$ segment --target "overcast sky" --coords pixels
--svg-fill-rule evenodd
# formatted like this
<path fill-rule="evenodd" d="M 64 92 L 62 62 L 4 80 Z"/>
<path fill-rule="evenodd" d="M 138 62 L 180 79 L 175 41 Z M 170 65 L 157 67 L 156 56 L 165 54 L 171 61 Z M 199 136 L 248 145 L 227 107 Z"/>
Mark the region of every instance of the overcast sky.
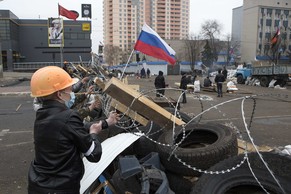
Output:
<path fill-rule="evenodd" d="M 17 16 L 21 19 L 46 19 L 50 17 L 58 17 L 58 3 L 65 8 L 69 10 L 73 10 L 77 11 L 80 15 L 79 20 L 86 20 L 83 18 L 81 18 L 81 4 L 91 4 L 92 10 L 92 36 L 93 46 L 92 48 L 93 52 L 98 52 L 98 47 L 99 41 L 103 42 L 102 27 L 102 0 L 4 0 L 0 1 L 0 9 L 7 9 L 13 12 Z M 243 0 L 190 0 L 190 32 L 193 33 L 198 34 L 201 28 L 201 24 L 207 20 L 211 20 L 216 19 L 222 26 L 222 34 L 231 34 L 232 9 L 243 5 Z"/>

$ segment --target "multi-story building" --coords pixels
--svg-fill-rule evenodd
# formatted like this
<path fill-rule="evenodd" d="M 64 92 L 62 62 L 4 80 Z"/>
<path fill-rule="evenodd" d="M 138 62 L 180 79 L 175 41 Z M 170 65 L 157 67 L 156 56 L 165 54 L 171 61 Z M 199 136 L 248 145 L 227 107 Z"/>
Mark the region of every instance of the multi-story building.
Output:
<path fill-rule="evenodd" d="M 118 46 L 123 51 L 129 52 L 132 50 L 144 23 L 146 23 L 161 36 L 165 40 L 173 39 L 180 40 L 186 38 L 189 33 L 189 6 L 190 0 L 115 0 L 107 0 L 103 1 L 104 15 L 104 31 L 103 35 L 105 47 L 107 45 Z"/>
<path fill-rule="evenodd" d="M 272 38 L 275 34 L 279 27 L 280 31 L 281 42 L 279 48 L 279 52 L 281 52 L 281 59 L 286 59 L 289 54 L 291 50 L 291 4 L 290 0 L 244 0 L 243 7 L 242 15 L 241 38 L 241 62 L 250 62 L 256 59 L 258 60 L 263 59 L 271 59 L 273 50 L 271 48 L 271 42 Z M 240 11 L 234 16 L 234 21 L 236 17 L 240 17 Z M 232 34 L 233 37 L 238 37 L 239 33 L 234 33 L 236 34 Z M 235 8 L 234 11 L 238 11 Z M 233 28 L 236 26 L 232 26 Z"/>
<path fill-rule="evenodd" d="M 42 65 L 52 64 L 61 66 L 62 59 L 69 61 L 80 61 L 80 56 L 84 62 L 91 60 L 92 45 L 91 34 L 91 21 L 81 21 L 63 20 L 63 46 L 53 47 L 49 46 L 49 24 L 48 20 L 42 19 L 20 19 L 9 10 L 0 10 L 0 49 L 2 56 L 4 70 L 16 70 L 16 66 L 27 64 L 30 68 L 35 63 L 34 69 L 36 69 Z"/>

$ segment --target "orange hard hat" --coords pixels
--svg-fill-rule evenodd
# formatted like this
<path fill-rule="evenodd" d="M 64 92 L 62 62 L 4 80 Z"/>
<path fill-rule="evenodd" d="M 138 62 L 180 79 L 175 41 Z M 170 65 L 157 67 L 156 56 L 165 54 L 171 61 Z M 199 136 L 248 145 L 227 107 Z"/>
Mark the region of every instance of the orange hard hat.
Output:
<path fill-rule="evenodd" d="M 74 79 L 70 77 L 70 76 L 66 71 L 59 67 L 55 66 L 47 66 L 37 70 L 32 76 L 30 84 L 31 90 L 31 96 L 34 97 L 41 97 L 49 95 L 55 92 L 66 88 L 74 84 L 78 81 L 78 79 Z"/>

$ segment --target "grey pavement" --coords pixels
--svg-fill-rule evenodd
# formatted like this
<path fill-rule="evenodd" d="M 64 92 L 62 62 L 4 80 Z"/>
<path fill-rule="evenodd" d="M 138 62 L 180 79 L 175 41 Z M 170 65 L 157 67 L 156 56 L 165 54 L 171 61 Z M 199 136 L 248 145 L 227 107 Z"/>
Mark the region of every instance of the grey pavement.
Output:
<path fill-rule="evenodd" d="M 19 95 L 30 95 L 30 80 L 33 73 L 29 72 L 3 72 L 3 78 L 0 78 L 0 96 Z"/>

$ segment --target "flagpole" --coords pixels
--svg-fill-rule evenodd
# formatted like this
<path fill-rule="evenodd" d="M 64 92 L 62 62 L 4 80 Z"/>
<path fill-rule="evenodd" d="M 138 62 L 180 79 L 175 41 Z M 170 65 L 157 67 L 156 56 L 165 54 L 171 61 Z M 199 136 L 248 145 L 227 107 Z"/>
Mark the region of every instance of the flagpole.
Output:
<path fill-rule="evenodd" d="M 63 39 L 61 39 L 60 52 L 60 64 L 61 62 L 60 67 L 63 68 Z"/>
<path fill-rule="evenodd" d="M 61 38 L 60 53 L 60 67 L 63 68 L 63 40 L 64 36 L 63 34 Z M 62 28 L 64 29 L 63 22 L 62 24 Z M 60 17 L 59 18 L 60 20 Z M 64 31 L 63 32 L 64 34 Z"/>
<path fill-rule="evenodd" d="M 125 67 L 124 68 L 124 69 L 120 78 L 121 79 L 122 79 L 126 68 L 127 68 L 129 62 L 131 58 L 134 51 L 134 49 L 133 49 L 129 57 Z"/>

